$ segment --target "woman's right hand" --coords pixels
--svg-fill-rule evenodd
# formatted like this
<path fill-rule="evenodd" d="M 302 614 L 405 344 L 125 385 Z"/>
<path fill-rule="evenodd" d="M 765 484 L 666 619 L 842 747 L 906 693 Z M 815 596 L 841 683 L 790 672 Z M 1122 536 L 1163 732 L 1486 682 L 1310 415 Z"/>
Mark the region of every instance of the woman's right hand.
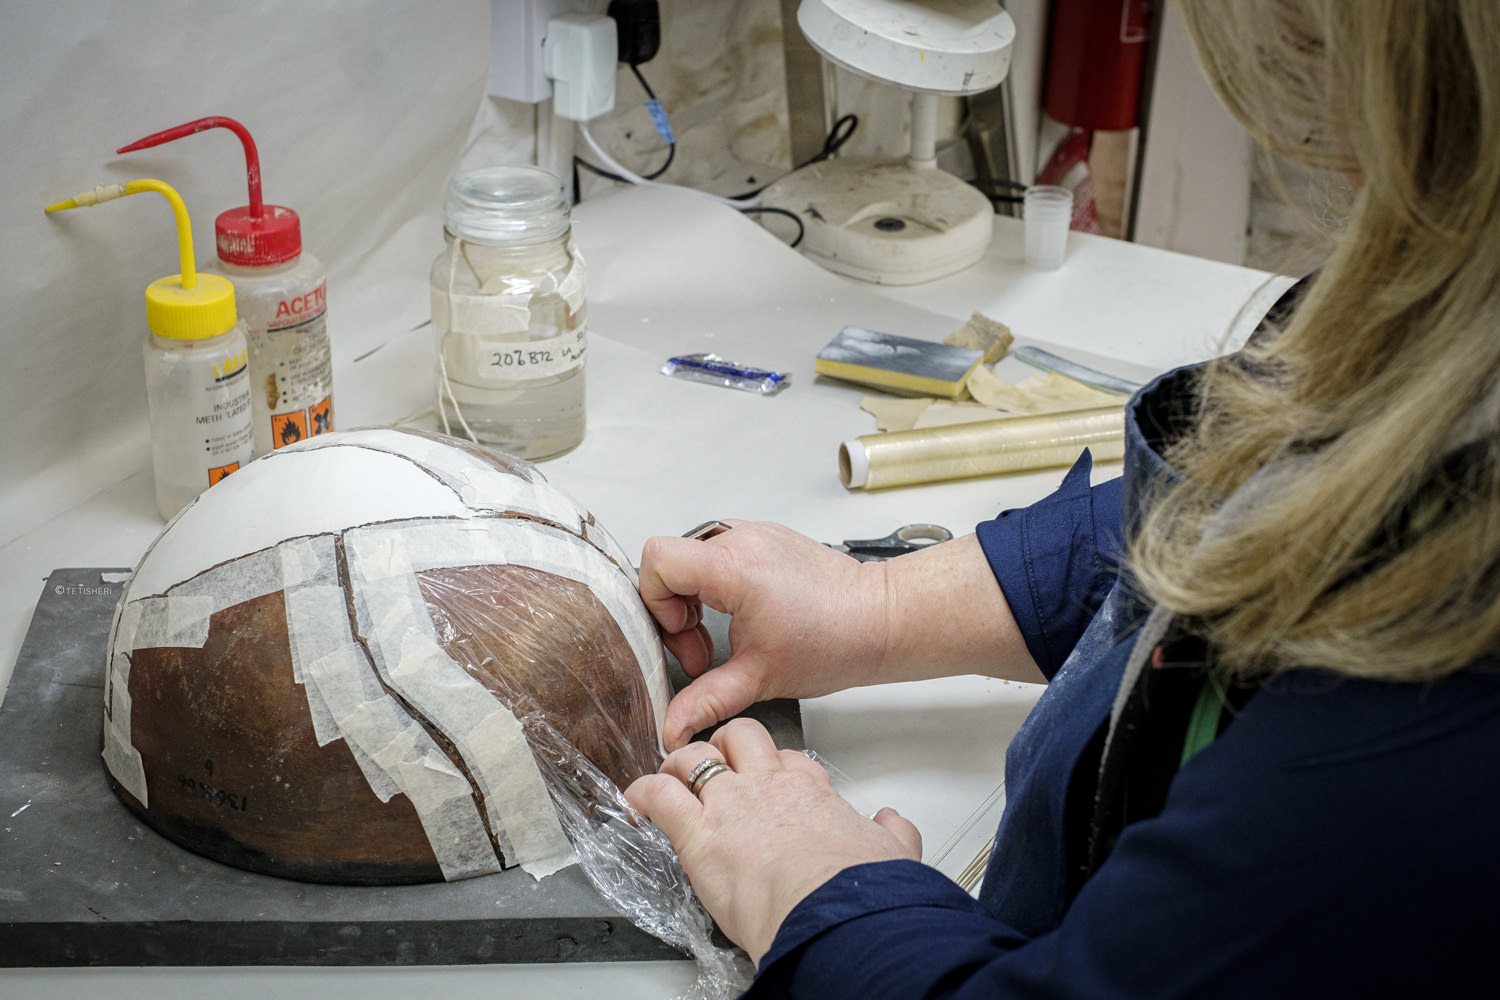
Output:
<path fill-rule="evenodd" d="M 756 701 L 779 697 L 814 697 L 856 686 L 973 673 L 1034 682 L 1045 681 L 1029 653 L 977 538 L 970 534 L 883 562 L 863 563 L 778 524 L 732 520 L 730 529 L 710 538 L 655 537 L 647 541 L 642 558 L 640 589 L 644 603 L 662 627 L 665 642 L 693 681 L 669 703 L 663 739 L 668 752 L 685 745 L 695 733 L 739 714 Z M 731 615 L 729 638 L 733 656 L 711 671 L 714 650 L 700 613 L 703 603 Z"/>
<path fill-rule="evenodd" d="M 778 524 L 731 520 L 731 529 L 704 540 L 660 536 L 647 540 L 641 560 L 640 589 L 644 603 L 662 627 L 665 643 L 694 681 L 674 698 L 668 710 L 664 742 L 669 752 L 687 743 L 694 733 L 738 714 L 757 701 L 778 697 L 814 697 L 872 681 L 871 669 L 885 659 L 886 605 L 884 563 L 863 563 Z M 729 635 L 733 656 L 711 671 L 714 647 L 701 618 L 702 603 L 731 615 Z"/>

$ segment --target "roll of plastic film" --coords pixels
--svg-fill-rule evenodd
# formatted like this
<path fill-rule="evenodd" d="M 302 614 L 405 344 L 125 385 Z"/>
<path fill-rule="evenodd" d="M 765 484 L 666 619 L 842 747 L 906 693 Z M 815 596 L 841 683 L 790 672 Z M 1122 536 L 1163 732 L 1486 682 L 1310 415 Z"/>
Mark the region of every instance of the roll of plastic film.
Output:
<path fill-rule="evenodd" d="M 1065 413 L 1005 418 L 997 420 L 868 435 L 841 444 L 839 451 L 840 479 L 850 489 L 875 489 L 977 477 L 1070 465 L 1088 447 L 1096 460 L 1120 459 L 1124 450 L 1124 403 L 1120 405 Z"/>

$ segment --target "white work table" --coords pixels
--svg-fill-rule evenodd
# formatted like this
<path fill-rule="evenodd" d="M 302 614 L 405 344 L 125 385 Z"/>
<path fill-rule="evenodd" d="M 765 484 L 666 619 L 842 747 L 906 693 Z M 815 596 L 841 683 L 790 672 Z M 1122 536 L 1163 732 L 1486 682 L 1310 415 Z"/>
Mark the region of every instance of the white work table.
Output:
<path fill-rule="evenodd" d="M 691 194 L 663 189 L 633 189 L 583 204 L 575 213 L 577 238 L 589 264 L 588 434 L 579 449 L 541 466 L 544 475 L 582 501 L 631 553 L 653 534 L 676 534 L 712 517 L 779 520 L 822 541 L 878 536 L 910 521 L 936 522 L 961 535 L 1003 509 L 1032 503 L 1056 486 L 1061 470 L 871 493 L 846 491 L 837 481 L 838 442 L 876 430 L 856 388 L 813 377 L 813 356 L 846 323 L 939 341 L 976 310 L 1011 326 L 1018 339 L 1048 343 L 1068 354 L 1135 377 L 1212 355 L 1243 336 L 1245 317 L 1263 310 L 1286 283 L 1255 271 L 1076 233 L 1064 268 L 1047 274 L 1024 269 L 1019 221 L 1000 218 L 986 259 L 961 274 L 922 286 L 880 288 L 844 280 L 810 264 L 746 218 Z M 1039 690 L 976 676 L 855 690 L 802 704 L 807 745 L 846 773 L 864 803 L 893 805 L 922 829 L 931 856 L 999 784 L 1005 747 Z M 0 993 L 11 999 L 107 995 L 118 998 L 313 996 L 326 1000 L 372 996 L 670 998 L 692 982 L 693 966 L 685 962 L 402 968 L 68 969 L 0 970 Z M 133 565 L 160 530 L 147 469 L 142 470 L 0 548 L 0 686 L 7 681 L 43 582 L 55 567 Z M 429 330 L 386 330 L 383 347 L 335 369 L 340 427 L 393 423 L 431 404 Z M 791 388 L 770 398 L 666 378 L 657 371 L 668 356 L 705 351 L 794 374 Z M 333 334 L 340 336 L 338 301 L 379 296 L 378 288 L 331 289 Z M 21 813 L 0 788 L 0 823 L 43 818 Z M 974 852 L 966 846 L 941 867 L 955 872 Z M 998 372 L 1014 381 L 1028 370 L 1007 359 Z M 1116 476 L 1118 463 L 1098 466 L 1095 480 Z M 425 278 L 426 261 L 411 262 L 416 281 Z"/>

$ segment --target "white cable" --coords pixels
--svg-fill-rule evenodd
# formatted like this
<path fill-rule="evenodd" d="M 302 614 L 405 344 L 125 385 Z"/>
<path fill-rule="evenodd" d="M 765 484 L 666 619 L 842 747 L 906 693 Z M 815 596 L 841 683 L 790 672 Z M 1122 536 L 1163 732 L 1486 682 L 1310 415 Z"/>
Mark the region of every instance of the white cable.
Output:
<path fill-rule="evenodd" d="M 463 415 L 446 368 L 446 342 L 454 332 L 449 329 L 443 331 L 438 339 L 437 354 L 442 385 L 453 407 L 455 416 L 470 440 L 477 444 L 481 443 Z M 452 325 L 453 308 L 451 304 L 455 297 L 456 267 L 458 259 L 463 253 L 462 240 L 456 240 L 450 256 L 450 271 L 447 284 L 449 321 Z M 441 419 L 445 434 L 452 434 L 447 412 L 440 394 L 436 408 Z M 471 263 L 470 268 L 476 279 L 476 283 L 482 285 Z"/>
<path fill-rule="evenodd" d="M 578 122 L 577 127 L 594 154 L 609 170 L 633 184 L 645 186 L 669 187 L 692 191 L 702 196 L 737 209 L 760 207 L 761 202 L 760 195 L 742 199 L 727 198 L 680 185 L 664 184 L 646 179 L 622 166 L 605 152 L 593 138 L 586 122 Z"/>

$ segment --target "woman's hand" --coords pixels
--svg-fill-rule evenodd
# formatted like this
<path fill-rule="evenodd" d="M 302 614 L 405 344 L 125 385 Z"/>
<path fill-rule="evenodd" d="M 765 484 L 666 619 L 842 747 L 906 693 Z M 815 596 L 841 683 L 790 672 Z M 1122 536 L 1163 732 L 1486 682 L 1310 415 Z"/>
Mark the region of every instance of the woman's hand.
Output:
<path fill-rule="evenodd" d="M 978 540 L 971 534 L 884 562 L 862 563 L 778 524 L 735 520 L 730 529 L 706 540 L 658 536 L 647 541 L 641 561 L 640 592 L 645 604 L 663 629 L 665 643 L 694 680 L 670 702 L 663 738 L 668 751 L 682 746 L 693 734 L 736 715 L 756 701 L 777 697 L 816 697 L 855 686 L 977 672 L 1030 682 L 1044 679 L 1030 657 Z M 732 615 L 728 634 L 733 656 L 711 671 L 714 648 L 700 617 L 702 603 Z"/>
<path fill-rule="evenodd" d="M 853 865 L 888 860 L 920 858 L 921 840 L 915 826 L 888 808 L 868 820 L 834 792 L 824 769 L 798 751 L 778 751 L 764 727 L 750 720 L 736 719 L 723 726 L 708 743 L 691 743 L 668 756 L 660 773 L 637 779 L 625 792 L 628 801 L 670 837 L 696 893 L 725 933 L 757 961 L 767 952 L 782 921 L 798 902 L 838 872 Z M 707 758 L 722 758 L 733 770 L 710 776 L 693 795 L 685 783 L 694 767 Z"/>
<path fill-rule="evenodd" d="M 663 628 L 665 643 L 694 681 L 670 703 L 663 739 L 668 750 L 682 746 L 696 732 L 738 714 L 756 701 L 777 697 L 815 697 L 862 683 L 861 673 L 883 658 L 886 602 L 883 567 L 876 563 L 862 563 L 778 524 L 730 520 L 731 529 L 706 540 L 658 536 L 647 541 L 641 561 L 640 592 L 647 607 Z M 734 655 L 718 668 L 709 672 L 714 647 L 700 616 L 703 603 L 732 616 L 728 635 Z"/>

